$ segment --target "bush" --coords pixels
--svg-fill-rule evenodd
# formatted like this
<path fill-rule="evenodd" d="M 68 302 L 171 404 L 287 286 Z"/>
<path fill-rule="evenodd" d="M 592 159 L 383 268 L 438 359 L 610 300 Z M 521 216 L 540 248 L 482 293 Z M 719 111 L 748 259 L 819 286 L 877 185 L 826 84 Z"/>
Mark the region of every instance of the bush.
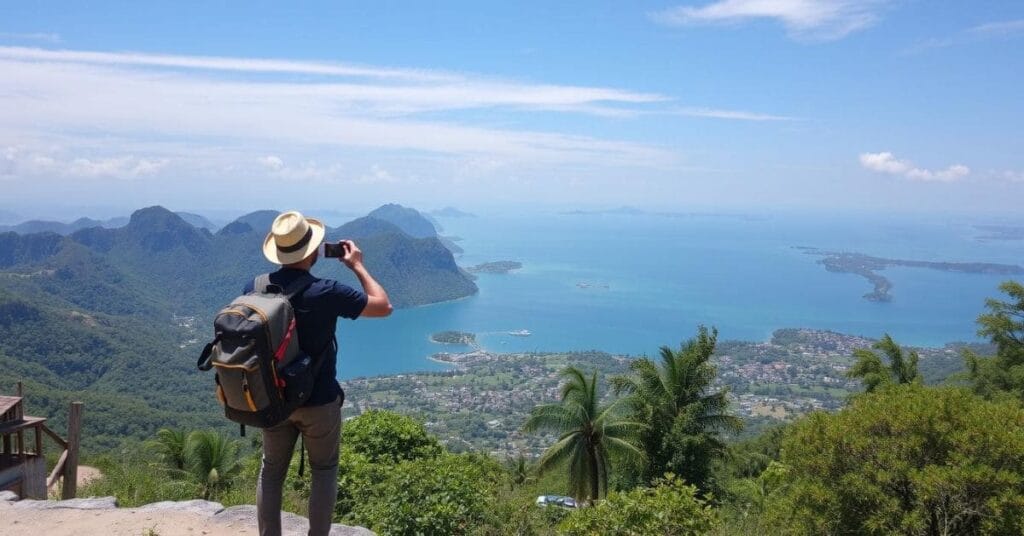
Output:
<path fill-rule="evenodd" d="M 437 456 L 442 450 L 436 438 L 428 433 L 422 424 L 409 417 L 388 411 L 371 410 L 345 423 L 343 441 L 352 452 L 363 455 L 370 463 L 396 463 L 400 461 Z"/>
<path fill-rule="evenodd" d="M 1024 530 L 1024 410 L 1017 403 L 991 403 L 960 389 L 901 386 L 857 397 L 849 407 L 834 415 L 817 413 L 794 425 L 783 442 L 782 461 L 788 469 L 789 488 L 769 511 L 777 526 L 798 534 L 868 533 L 875 534 L 1021 534 Z"/>
<path fill-rule="evenodd" d="M 496 488 L 501 480 L 502 468 L 492 460 L 477 456 L 444 454 L 435 457 L 406 460 L 379 473 L 384 478 L 376 483 L 364 477 L 374 470 L 371 463 L 361 466 L 362 473 L 346 476 L 348 484 L 357 486 L 348 489 L 353 496 L 352 510 L 344 521 L 369 527 L 380 534 L 399 535 L 446 534 L 465 534 L 487 523 Z M 359 467 L 360 461 L 355 460 L 355 466 Z"/>
<path fill-rule="evenodd" d="M 708 534 L 719 525 L 717 515 L 708 502 L 696 497 L 696 488 L 684 484 L 681 479 L 670 474 L 650 488 L 638 488 L 625 492 L 613 492 L 603 501 L 592 507 L 584 507 L 572 512 L 559 527 L 559 534 L 571 536 L 593 536 L 610 534 L 644 536 L 662 535 L 683 536 Z"/>

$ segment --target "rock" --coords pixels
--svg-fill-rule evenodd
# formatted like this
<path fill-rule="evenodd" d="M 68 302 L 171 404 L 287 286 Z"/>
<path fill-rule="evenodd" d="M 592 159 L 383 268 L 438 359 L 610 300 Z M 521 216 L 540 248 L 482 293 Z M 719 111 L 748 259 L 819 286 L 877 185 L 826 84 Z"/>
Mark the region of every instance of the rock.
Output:
<path fill-rule="evenodd" d="M 37 510 L 62 509 L 91 510 L 97 510 L 117 508 L 116 497 L 95 497 L 93 498 L 78 498 L 74 499 L 57 501 L 41 500 L 23 500 L 12 503 L 13 507 L 18 509 Z"/>
<path fill-rule="evenodd" d="M 195 513 L 212 516 L 217 514 L 225 509 L 221 503 L 202 500 L 179 501 L 164 501 L 145 505 L 135 509 L 140 512 L 159 511 L 175 511 Z"/>
<path fill-rule="evenodd" d="M 4 490 L 6 491 L 0 491 L 0 501 L 17 501 L 19 498 L 17 494 L 11 491 Z"/>
<path fill-rule="evenodd" d="M 255 529 L 257 525 L 256 507 L 251 505 L 229 507 L 214 515 L 212 519 L 215 523 L 232 526 L 237 529 L 251 528 Z M 307 518 L 283 511 L 281 515 L 282 523 L 282 535 L 304 535 L 308 533 L 309 526 Z M 333 523 L 329 536 L 376 536 L 374 532 L 362 527 L 352 527 Z"/>

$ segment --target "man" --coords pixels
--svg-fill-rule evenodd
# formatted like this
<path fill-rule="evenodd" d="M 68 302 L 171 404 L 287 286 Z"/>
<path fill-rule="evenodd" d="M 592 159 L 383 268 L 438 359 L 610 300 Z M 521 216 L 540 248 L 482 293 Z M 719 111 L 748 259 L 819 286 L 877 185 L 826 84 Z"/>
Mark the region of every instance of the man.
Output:
<path fill-rule="evenodd" d="M 321 362 L 309 400 L 285 421 L 263 431 L 263 455 L 257 490 L 258 525 L 261 536 L 277 536 L 281 534 L 281 517 L 282 488 L 298 434 L 302 434 L 309 457 L 311 472 L 311 493 L 309 501 L 309 535 L 328 535 L 336 497 L 341 414 L 344 395 L 336 379 L 336 341 L 334 337 L 337 318 L 385 317 L 391 314 L 392 308 L 387 293 L 373 278 L 362 263 L 362 252 L 352 240 L 340 241 L 344 254 L 339 260 L 354 272 L 362 287 L 360 291 L 332 280 L 314 278 L 312 284 L 292 299 L 301 349 L 309 356 L 320 356 Z M 283 267 L 269 276 L 271 283 L 283 288 L 305 273 L 318 261 L 319 247 L 324 238 L 325 228 L 321 222 L 295 211 L 281 213 L 275 220 L 263 246 L 263 253 L 268 260 Z M 249 282 L 244 292 L 253 292 L 254 282 Z"/>

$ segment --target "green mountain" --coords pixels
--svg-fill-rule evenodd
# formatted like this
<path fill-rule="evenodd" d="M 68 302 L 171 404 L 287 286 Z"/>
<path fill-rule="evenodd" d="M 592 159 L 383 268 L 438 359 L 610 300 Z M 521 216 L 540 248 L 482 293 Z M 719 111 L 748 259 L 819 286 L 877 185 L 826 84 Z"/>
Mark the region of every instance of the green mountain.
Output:
<path fill-rule="evenodd" d="M 87 227 L 65 237 L 53 232 L 32 234 L 0 233 L 0 392 L 10 393 L 16 381 L 25 381 L 30 413 L 53 417 L 59 430 L 67 404 L 72 398 L 86 401 L 85 448 L 92 451 L 114 447 L 123 437 L 147 437 L 163 426 L 227 426 L 210 391 L 211 377 L 196 372 L 193 361 L 210 331 L 206 328 L 216 311 L 238 294 L 248 278 L 277 268 L 262 257 L 261 244 L 276 212 L 263 211 L 245 215 L 214 233 L 192 225 L 179 215 L 159 206 L 137 210 L 122 228 Z M 361 218 L 328 232 L 328 237 L 356 239 L 365 253 L 366 264 L 388 291 L 397 308 L 453 299 L 477 292 L 475 284 L 458 269 L 450 252 L 435 238 L 413 238 L 392 223 L 372 218 Z M 313 272 L 323 277 L 342 278 L 356 286 L 347 269 L 321 264 Z"/>
<path fill-rule="evenodd" d="M 413 237 L 418 238 L 437 237 L 437 231 L 432 223 L 416 210 L 396 204 L 386 204 L 373 211 L 368 214 L 369 217 L 389 222 L 394 224 L 407 234 Z"/>

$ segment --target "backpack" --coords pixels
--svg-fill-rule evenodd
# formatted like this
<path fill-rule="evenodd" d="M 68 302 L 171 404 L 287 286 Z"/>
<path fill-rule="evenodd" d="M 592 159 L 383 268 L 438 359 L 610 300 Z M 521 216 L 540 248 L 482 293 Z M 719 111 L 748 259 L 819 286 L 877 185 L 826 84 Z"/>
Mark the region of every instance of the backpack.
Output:
<path fill-rule="evenodd" d="M 309 399 L 321 359 L 307 355 L 300 349 L 294 310 L 290 300 L 305 290 L 317 279 L 306 272 L 285 288 L 270 283 L 268 273 L 255 278 L 253 292 L 237 297 L 226 307 L 219 311 L 214 320 L 215 337 L 204 349 L 197 362 L 200 371 L 215 369 L 216 395 L 228 419 L 240 424 L 243 437 L 245 426 L 268 428 L 286 420 L 291 413 Z"/>

